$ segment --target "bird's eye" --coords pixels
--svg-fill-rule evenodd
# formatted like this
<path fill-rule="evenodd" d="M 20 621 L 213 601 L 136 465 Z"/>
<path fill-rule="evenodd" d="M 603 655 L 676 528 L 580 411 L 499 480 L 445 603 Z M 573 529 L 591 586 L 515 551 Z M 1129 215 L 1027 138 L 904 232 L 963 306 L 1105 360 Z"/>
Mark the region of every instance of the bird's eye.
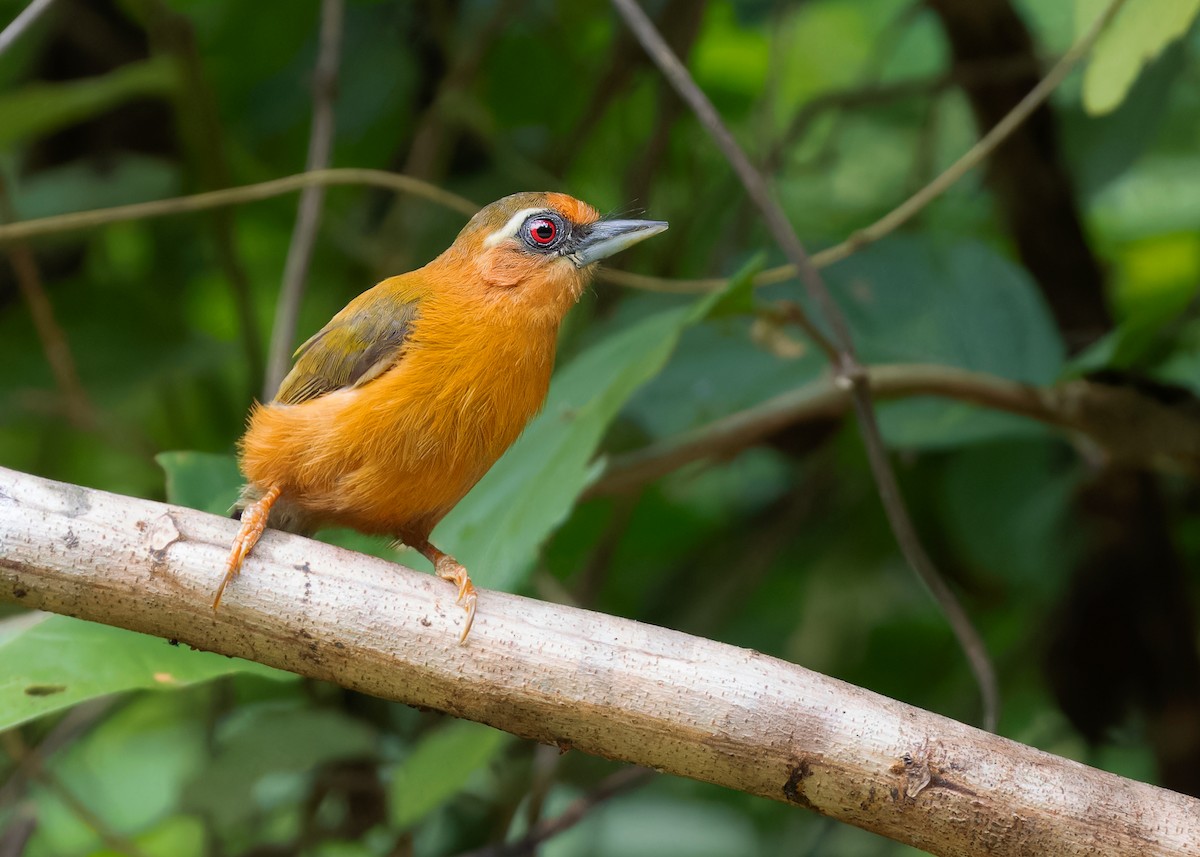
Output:
<path fill-rule="evenodd" d="M 547 217 L 535 217 L 526 222 L 525 233 L 533 246 L 540 248 L 545 248 L 554 244 L 559 234 L 559 228 L 555 221 Z"/>

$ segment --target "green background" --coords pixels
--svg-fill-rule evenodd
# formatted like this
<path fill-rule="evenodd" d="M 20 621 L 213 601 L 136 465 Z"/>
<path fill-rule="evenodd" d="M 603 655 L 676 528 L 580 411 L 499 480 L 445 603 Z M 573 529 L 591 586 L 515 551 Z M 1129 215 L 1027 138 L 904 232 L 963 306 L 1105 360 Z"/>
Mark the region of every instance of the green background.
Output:
<path fill-rule="evenodd" d="M 978 692 L 945 620 L 896 552 L 852 420 L 796 424 L 748 450 L 678 471 L 627 494 L 575 501 L 619 455 L 686 432 L 823 377 L 824 361 L 773 309 L 779 299 L 803 300 L 796 280 L 750 292 L 750 276 L 783 260 L 720 154 L 603 2 L 350 0 L 346 5 L 332 165 L 405 171 L 481 204 L 518 190 L 565 190 L 607 211 L 670 220 L 672 229 L 613 260 L 615 267 L 666 278 L 732 276 L 725 300 L 595 285 L 565 323 L 551 398 L 527 433 L 434 533 L 482 585 L 578 604 L 756 649 L 968 722 L 980 721 Z M 37 823 L 21 854 L 54 855 L 446 855 L 521 836 L 533 817 L 551 818 L 618 768 L 604 761 L 535 747 L 492 730 L 122 631 L 0 607 L 0 842 Z M 924 397 L 880 405 L 883 432 L 919 531 L 986 641 L 1001 680 L 1002 735 L 1130 777 L 1200 793 L 1200 673 L 1195 630 L 1200 491 L 1186 474 L 1116 470 L 1088 442 L 1011 415 Z M 1043 163 L 1001 178 L 976 169 L 902 230 L 825 271 L 865 362 L 943 364 L 1042 386 L 1089 373 L 1188 410 L 1200 388 L 1200 74 L 1190 27 L 1197 3 L 1131 0 L 1086 70 L 1073 73 L 1051 99 L 1052 153 L 1081 220 L 1107 324 L 1082 339 L 1051 309 L 1054 284 L 1031 270 L 1005 200 L 1046 180 Z M 223 512 L 239 488 L 232 449 L 256 396 L 297 205 L 295 194 L 209 213 L 112 224 L 32 241 L 41 284 L 79 377 L 77 390 L 56 374 L 11 265 L 0 267 L 0 465 L 89 486 Z M 26 219 L 264 181 L 304 169 L 320 4 L 306 0 L 64 0 L 0 58 L 0 171 L 14 216 Z M 837 243 L 897 205 L 978 140 L 971 102 L 954 73 L 948 31 L 932 8 L 902 0 L 694 2 L 644 2 L 772 186 L 801 238 L 813 251 Z M 543 855 L 896 855 L 913 850 L 794 808 L 664 776 L 596 808 L 581 825 L 545 844 Z M 463 214 L 374 187 L 328 189 L 297 333 L 302 340 L 379 277 L 420 266 L 454 239 Z M 1077 40 L 1105 3 L 1013 5 L 1043 69 Z M 426 569 L 425 560 L 352 533 L 322 536 Z M 38 747 L 49 775 L 37 778 L 14 761 Z M 971 73 L 1008 81 L 1004 65 L 981 57 Z M 0 21 L 10 21 L 24 4 L 5 1 Z"/>

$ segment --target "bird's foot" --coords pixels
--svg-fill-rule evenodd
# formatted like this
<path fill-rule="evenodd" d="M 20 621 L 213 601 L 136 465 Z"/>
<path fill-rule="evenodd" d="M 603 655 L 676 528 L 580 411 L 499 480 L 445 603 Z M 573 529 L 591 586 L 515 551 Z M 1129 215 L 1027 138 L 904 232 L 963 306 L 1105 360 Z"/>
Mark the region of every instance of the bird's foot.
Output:
<path fill-rule="evenodd" d="M 218 609 L 226 587 L 239 572 L 245 558 L 259 540 L 267 525 L 272 507 L 281 494 L 281 488 L 274 486 L 265 492 L 261 498 L 245 507 L 241 516 L 241 526 L 232 546 L 225 568 L 225 574 L 216 592 L 212 606 L 214 612 Z"/>
<path fill-rule="evenodd" d="M 456 602 L 463 607 L 466 612 L 466 620 L 459 639 L 460 644 L 464 643 L 472 627 L 476 610 L 477 594 L 466 569 L 451 556 L 443 554 L 436 559 L 435 570 L 438 577 L 456 584 L 458 588 L 458 594 Z"/>

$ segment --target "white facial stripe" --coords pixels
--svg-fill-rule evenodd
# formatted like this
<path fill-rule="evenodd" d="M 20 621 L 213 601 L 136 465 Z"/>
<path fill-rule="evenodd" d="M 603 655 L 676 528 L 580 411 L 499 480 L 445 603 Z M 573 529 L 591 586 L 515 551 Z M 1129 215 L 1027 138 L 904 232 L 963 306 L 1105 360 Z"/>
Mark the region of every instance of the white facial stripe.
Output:
<path fill-rule="evenodd" d="M 499 229 L 487 236 L 483 243 L 483 247 L 491 247 L 503 241 L 516 236 L 525 219 L 534 214 L 544 211 L 544 208 L 526 208 L 517 212 Z"/>

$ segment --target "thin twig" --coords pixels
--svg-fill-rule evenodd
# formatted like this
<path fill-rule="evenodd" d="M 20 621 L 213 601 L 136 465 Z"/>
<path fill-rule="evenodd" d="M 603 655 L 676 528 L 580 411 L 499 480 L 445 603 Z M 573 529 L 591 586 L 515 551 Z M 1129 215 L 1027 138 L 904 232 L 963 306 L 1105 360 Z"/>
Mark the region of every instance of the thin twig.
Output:
<path fill-rule="evenodd" d="M 902 497 L 877 424 L 866 372 L 858 361 L 848 324 L 779 204 L 773 198 L 762 175 L 754 168 L 704 93 L 670 49 L 635 0 L 612 0 L 613 4 L 666 77 L 692 109 L 724 155 L 762 215 L 771 234 L 797 272 L 808 294 L 833 332 L 833 342 L 823 335 L 799 305 L 790 306 L 790 317 L 809 334 L 833 365 L 837 381 L 850 387 L 861 432 L 878 493 L 901 552 L 935 598 L 962 647 L 981 690 L 984 725 L 992 732 L 998 719 L 999 695 L 995 673 L 983 643 L 962 607 L 930 559 L 917 534 Z"/>
<path fill-rule="evenodd" d="M 927 185 L 870 226 L 856 232 L 847 240 L 826 251 L 827 264 L 839 261 L 896 230 L 981 163 L 1052 94 L 1067 76 L 1090 51 L 1101 34 L 1126 0 L 1112 0 L 1080 40 L 1068 50 L 1030 92 L 999 122 L 953 164 Z"/>
<path fill-rule="evenodd" d="M 141 18 L 154 50 L 171 57 L 178 70 L 179 84 L 172 91 L 173 114 L 179 137 L 201 190 L 227 187 L 231 181 L 226 149 L 228 145 L 214 91 L 207 78 L 191 20 L 164 0 L 128 0 L 127 7 Z M 235 312 L 247 371 L 247 398 L 255 395 L 266 364 L 249 274 L 240 256 L 236 239 L 236 212 L 217 209 L 207 221 L 213 244 L 217 266 L 223 274 Z"/>
<path fill-rule="evenodd" d="M 764 172 L 771 173 L 779 167 L 787 151 L 799 140 L 818 117 L 831 110 L 845 110 L 890 103 L 913 98 L 937 96 L 951 88 L 1009 81 L 1019 76 L 1037 72 L 1027 57 L 996 59 L 960 66 L 952 70 L 929 76 L 832 90 L 817 95 L 801 106 L 778 141 L 770 147 L 764 159 Z"/>
<path fill-rule="evenodd" d="M 657 30 L 654 24 L 634 0 L 611 0 L 622 17 L 667 79 L 690 107 L 721 150 L 761 212 L 773 236 L 800 273 L 801 278 L 823 309 L 825 303 L 833 304 L 807 254 L 794 234 L 781 208 L 773 201 L 764 180 L 743 152 L 704 93 L 699 88 Z M 795 320 L 836 366 L 841 360 L 839 349 L 812 321 L 804 311 L 795 314 Z M 840 314 L 826 310 L 827 320 L 836 328 Z"/>
<path fill-rule="evenodd" d="M 462 853 L 458 857 L 527 857 L 535 853 L 536 848 L 546 841 L 578 824 L 599 806 L 614 797 L 645 784 L 657 775 L 654 771 L 639 767 L 628 767 L 610 775 L 593 791 L 577 799 L 555 818 L 541 822 L 520 839 L 510 843 L 501 843 Z"/>
<path fill-rule="evenodd" d="M 53 0 L 32 0 L 0 34 L 0 56 L 27 31 L 55 1 Z"/>
<path fill-rule="evenodd" d="M 58 322 L 51 302 L 46 293 L 34 253 L 26 241 L 15 241 L 7 247 L 7 254 L 19 289 L 29 308 L 36 332 L 62 398 L 69 421 L 77 428 L 85 430 L 94 429 L 98 423 L 97 414 L 81 382 L 72 352 L 64 331 Z M 15 217 L 4 178 L 0 175 L 0 223 L 11 223 Z"/>
<path fill-rule="evenodd" d="M 626 492 L 677 470 L 693 462 L 730 456 L 791 425 L 807 420 L 842 417 L 851 407 L 850 391 L 830 377 L 824 377 L 755 406 L 734 413 L 692 431 L 611 459 L 599 480 L 589 487 L 584 497 L 601 496 Z M 940 396 L 1015 414 L 1054 425 L 1066 424 L 1048 405 L 1046 391 L 987 374 L 938 365 L 908 364 L 865 366 L 873 396 L 884 400 L 917 396 Z"/>
<path fill-rule="evenodd" d="M 8 816 L 5 829 L 0 832 L 0 857 L 22 857 L 29 842 L 37 828 L 37 820 L 36 809 L 32 801 L 26 801 Z"/>
<path fill-rule="evenodd" d="M 847 240 L 812 255 L 811 260 L 815 267 L 822 268 L 844 259 L 866 246 L 881 239 L 897 229 L 980 164 L 1035 110 L 1042 104 L 1090 51 L 1101 33 L 1126 0 L 1113 0 L 1080 40 L 1062 56 L 1021 102 L 953 164 L 922 189 L 876 222 L 852 234 Z M 722 289 L 728 278 L 667 279 L 616 271 L 606 271 L 603 276 L 615 284 L 647 290 L 677 293 L 707 292 Z M 759 287 L 783 282 L 797 275 L 795 265 L 788 264 L 765 270 L 754 278 L 754 284 Z M 920 82 L 897 85 L 902 89 Z"/>
<path fill-rule="evenodd" d="M 387 171 L 368 169 L 329 169 L 296 174 L 264 182 L 186 196 L 53 216 L 0 226 L 0 244 L 19 239 L 91 228 L 107 224 L 196 212 L 272 198 L 313 185 L 370 185 L 418 196 L 469 217 L 479 210 L 479 206 L 466 199 L 427 182 Z"/>
<path fill-rule="evenodd" d="M 43 764 L 36 754 L 25 745 L 17 731 L 11 730 L 0 734 L 0 744 L 8 755 L 21 765 L 28 765 L 32 777 L 40 782 L 51 792 L 86 826 L 111 850 L 127 857 L 147 857 L 146 852 L 130 839 L 114 829 L 85 803 L 49 768 Z"/>
<path fill-rule="evenodd" d="M 289 248 L 269 347 L 263 396 L 265 402 L 273 397 L 289 368 L 299 313 L 314 245 L 321 217 L 325 188 L 320 184 L 304 187 L 299 201 L 297 217 Z M 313 82 L 313 110 L 306 170 L 311 172 L 328 168 L 331 159 L 335 122 L 334 106 L 336 95 L 343 22 L 343 0 L 322 0 L 319 45 Z"/>
<path fill-rule="evenodd" d="M 24 795 L 28 781 L 35 776 L 37 766 L 44 763 L 60 750 L 68 746 L 88 731 L 111 709 L 120 696 L 114 694 L 91 699 L 73 706 L 39 743 L 28 751 L 0 787 L 0 810 L 15 802 Z"/>

